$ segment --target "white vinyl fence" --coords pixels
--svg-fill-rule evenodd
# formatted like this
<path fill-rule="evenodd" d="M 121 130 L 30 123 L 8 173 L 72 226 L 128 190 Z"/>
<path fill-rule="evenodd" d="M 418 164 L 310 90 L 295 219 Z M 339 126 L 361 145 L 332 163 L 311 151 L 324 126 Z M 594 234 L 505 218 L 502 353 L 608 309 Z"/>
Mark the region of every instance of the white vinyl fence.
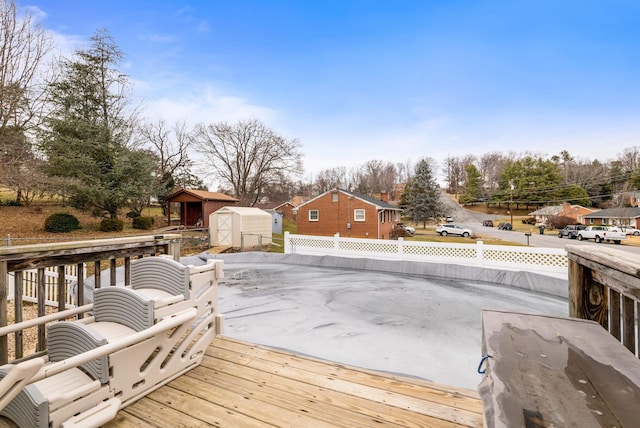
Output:
<path fill-rule="evenodd" d="M 57 267 L 44 268 L 45 296 L 45 304 L 49 306 L 58 306 L 58 276 Z M 23 301 L 37 303 L 38 283 L 38 273 L 36 269 L 23 271 L 23 295 L 22 297 Z M 77 265 L 67 265 L 65 268 L 65 286 L 67 290 L 70 285 L 77 281 Z M 14 273 L 9 273 L 9 281 L 8 300 L 14 300 L 15 279 Z M 73 306 L 72 296 L 66 293 L 66 307 Z M 86 269 L 84 269 L 85 275 L 86 278 Z"/>
<path fill-rule="evenodd" d="M 518 271 L 527 271 L 551 276 L 567 278 L 568 272 L 567 252 L 563 249 L 493 245 L 484 245 L 482 241 L 471 244 L 422 242 L 418 241 L 406 241 L 402 238 L 395 240 L 384 240 L 353 238 L 344 238 L 337 235 L 330 237 L 291 234 L 285 231 L 284 245 L 286 254 L 323 255 L 391 260 L 401 260 L 464 265 L 495 269 Z"/>

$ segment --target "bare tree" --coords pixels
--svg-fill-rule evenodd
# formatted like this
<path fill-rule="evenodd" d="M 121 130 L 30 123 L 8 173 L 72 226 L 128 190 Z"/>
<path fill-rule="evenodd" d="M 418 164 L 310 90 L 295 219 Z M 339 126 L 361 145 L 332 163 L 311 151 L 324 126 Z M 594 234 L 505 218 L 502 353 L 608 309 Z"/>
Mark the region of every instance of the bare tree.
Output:
<path fill-rule="evenodd" d="M 26 130 L 36 125 L 44 104 L 45 89 L 44 80 L 44 59 L 51 52 L 53 45 L 51 39 L 47 36 L 42 28 L 35 25 L 31 15 L 27 13 L 18 19 L 15 1 L 0 0 L 0 128 L 11 126 L 19 129 Z"/>
<path fill-rule="evenodd" d="M 414 167 L 410 159 L 408 159 L 404 162 L 400 162 L 396 163 L 396 179 L 398 183 L 405 183 L 411 179 Z"/>
<path fill-rule="evenodd" d="M 376 194 L 382 192 L 388 192 L 392 190 L 396 180 L 396 170 L 395 165 L 391 162 L 385 162 L 381 160 L 371 160 L 360 166 L 354 176 L 354 186 L 356 191 L 363 194 Z"/>
<path fill-rule="evenodd" d="M 50 38 L 46 35 L 43 29 L 35 25 L 30 13 L 18 18 L 15 1 L 0 0 L 0 155 L 3 166 L 4 174 L 0 174 L 0 183 L 16 190 L 18 202 L 22 197 L 22 189 L 21 185 L 24 181 L 11 176 L 9 171 L 32 176 L 27 170 L 35 167 L 30 161 L 34 158 L 27 136 L 28 132 L 39 124 L 44 103 L 45 87 L 44 60 L 51 50 L 53 45 Z"/>
<path fill-rule="evenodd" d="M 316 192 L 319 194 L 335 188 L 339 188 L 346 189 L 348 185 L 347 172 L 346 167 L 335 167 L 320 171 L 316 177 L 314 184 Z"/>
<path fill-rule="evenodd" d="M 617 155 L 623 173 L 628 174 L 633 173 L 637 171 L 640 165 L 640 148 L 636 146 L 628 148 L 625 148 L 623 152 Z"/>
<path fill-rule="evenodd" d="M 445 180 L 448 184 L 447 192 L 454 194 L 460 194 L 463 188 L 464 179 L 465 175 L 463 158 L 449 156 L 444 159 L 444 164 L 443 171 L 445 175 Z"/>
<path fill-rule="evenodd" d="M 506 159 L 501 153 L 495 152 L 490 152 L 481 156 L 479 160 L 479 170 L 481 175 L 481 179 L 484 185 L 484 194 L 489 197 L 498 187 L 498 181 L 504 169 Z"/>
<path fill-rule="evenodd" d="M 142 144 L 152 151 L 156 160 L 155 183 L 156 189 L 154 193 L 163 209 L 163 213 L 166 214 L 166 205 L 163 198 L 175 188 L 180 185 L 184 185 L 183 178 L 192 176 L 191 170 L 193 163 L 187 154 L 190 147 L 190 139 L 184 122 L 179 122 L 169 128 L 164 120 L 160 119 L 156 122 L 150 122 L 142 124 L 139 129 Z"/>
<path fill-rule="evenodd" d="M 233 189 L 233 193 L 243 205 L 252 206 L 258 201 L 268 186 L 278 179 L 279 174 L 299 174 L 302 168 L 300 144 L 296 139 L 288 140 L 278 135 L 259 121 L 254 119 L 231 125 L 225 122 L 214 124 L 198 124 L 191 135 L 195 148 L 204 157 L 203 173 L 219 180 L 221 185 L 229 184 Z"/>

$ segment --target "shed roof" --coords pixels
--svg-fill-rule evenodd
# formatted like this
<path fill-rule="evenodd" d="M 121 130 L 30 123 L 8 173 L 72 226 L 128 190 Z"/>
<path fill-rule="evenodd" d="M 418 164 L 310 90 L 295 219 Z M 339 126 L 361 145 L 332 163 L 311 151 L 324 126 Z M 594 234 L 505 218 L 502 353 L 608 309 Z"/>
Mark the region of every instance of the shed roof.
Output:
<path fill-rule="evenodd" d="M 180 194 L 185 193 L 192 196 L 197 199 L 205 201 L 209 200 L 220 201 L 228 201 L 237 202 L 238 199 L 220 192 L 212 192 L 199 190 L 183 189 L 178 189 L 167 196 L 167 200 L 171 199 L 175 197 Z"/>
<path fill-rule="evenodd" d="M 253 207 L 245 207 L 228 206 L 218 209 L 215 213 L 228 211 L 244 216 L 267 216 L 271 219 L 271 214 L 261 209 Z"/>

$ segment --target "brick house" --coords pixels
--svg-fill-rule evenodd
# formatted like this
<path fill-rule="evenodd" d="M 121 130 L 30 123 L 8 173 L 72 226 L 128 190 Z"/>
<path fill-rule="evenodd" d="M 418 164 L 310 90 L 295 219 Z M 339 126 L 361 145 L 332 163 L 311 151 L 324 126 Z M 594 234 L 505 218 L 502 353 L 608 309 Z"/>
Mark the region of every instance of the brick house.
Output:
<path fill-rule="evenodd" d="M 338 233 L 342 236 L 349 237 L 383 239 L 389 239 L 394 226 L 400 219 L 401 209 L 382 200 L 339 189 L 332 189 L 296 207 L 296 216 L 297 230 L 298 234 L 332 236 Z"/>
<path fill-rule="evenodd" d="M 259 203 L 254 206 L 264 210 L 273 210 L 284 218 L 285 218 L 291 221 L 295 221 L 295 217 L 294 213 L 295 205 L 291 201 L 287 201 L 282 203 Z"/>
<path fill-rule="evenodd" d="M 548 224 L 551 217 L 565 217 L 573 219 L 575 223 L 585 224 L 584 220 L 584 216 L 593 213 L 594 210 L 578 205 L 574 205 L 567 203 L 561 205 L 549 206 L 543 207 L 528 214 L 536 219 L 536 223 L 543 223 Z"/>

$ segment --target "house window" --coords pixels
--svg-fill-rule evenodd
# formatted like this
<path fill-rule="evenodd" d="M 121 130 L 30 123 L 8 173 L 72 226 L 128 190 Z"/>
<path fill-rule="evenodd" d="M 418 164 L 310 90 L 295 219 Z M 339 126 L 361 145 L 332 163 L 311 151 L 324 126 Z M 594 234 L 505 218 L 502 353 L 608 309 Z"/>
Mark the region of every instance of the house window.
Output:
<path fill-rule="evenodd" d="M 338 198 L 339 196 L 338 192 L 334 192 L 333 194 L 332 192 L 332 202 L 338 202 Z"/>
<path fill-rule="evenodd" d="M 354 212 L 354 221 L 358 221 L 361 222 L 365 221 L 365 209 L 355 209 Z"/>
<path fill-rule="evenodd" d="M 309 221 L 318 221 L 319 219 L 319 211 L 317 210 L 309 210 Z"/>
<path fill-rule="evenodd" d="M 593 218 L 589 218 L 589 224 L 594 224 L 594 219 Z"/>

